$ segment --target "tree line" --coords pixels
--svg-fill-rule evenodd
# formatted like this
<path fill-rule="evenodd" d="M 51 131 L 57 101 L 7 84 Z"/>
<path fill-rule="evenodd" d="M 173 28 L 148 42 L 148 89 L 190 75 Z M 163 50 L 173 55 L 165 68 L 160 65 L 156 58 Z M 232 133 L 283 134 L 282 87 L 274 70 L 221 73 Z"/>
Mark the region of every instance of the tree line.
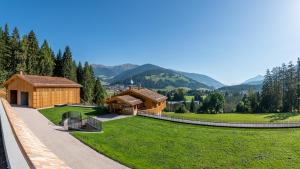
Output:
<path fill-rule="evenodd" d="M 16 26 L 13 30 L 11 34 L 7 23 L 4 28 L 0 27 L 0 85 L 12 75 L 21 71 L 29 75 L 55 76 L 67 78 L 82 85 L 80 93 L 81 101 L 85 103 L 94 104 L 103 104 L 107 94 L 101 83 L 100 79 L 95 76 L 91 65 L 86 62 L 82 66 L 81 62 L 77 63 L 73 58 L 71 50 L 67 45 L 62 53 L 60 49 L 56 54 L 52 49 L 46 39 L 44 40 L 41 46 L 40 46 L 35 34 L 32 30 L 27 34 L 26 34 L 21 37 Z"/>
<path fill-rule="evenodd" d="M 223 94 L 219 92 L 215 91 L 211 91 L 191 90 L 187 91 L 183 88 L 179 88 L 174 90 L 168 91 L 157 91 L 160 93 L 167 96 L 169 102 L 166 111 L 174 111 L 177 113 L 184 113 L 188 112 L 197 113 L 210 113 L 212 114 L 223 113 L 225 100 Z M 186 96 L 193 96 L 193 98 L 188 102 L 185 97 Z"/>
<path fill-rule="evenodd" d="M 264 112 L 299 112 L 300 110 L 300 62 L 299 57 L 295 66 L 291 61 L 287 64 L 282 64 L 282 66 L 275 67 L 271 70 L 267 69 L 261 92 L 257 92 L 249 91 L 247 95 L 244 95 L 243 99 L 239 103 L 236 108 L 236 112 L 253 112 L 257 113 Z"/>

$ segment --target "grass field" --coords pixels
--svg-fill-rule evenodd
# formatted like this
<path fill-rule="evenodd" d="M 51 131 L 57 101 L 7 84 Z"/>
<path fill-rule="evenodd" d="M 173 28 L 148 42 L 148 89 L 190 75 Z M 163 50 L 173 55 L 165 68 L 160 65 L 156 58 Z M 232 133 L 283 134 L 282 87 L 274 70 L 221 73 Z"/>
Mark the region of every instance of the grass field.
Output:
<path fill-rule="evenodd" d="M 184 96 L 184 97 L 186 101 L 190 101 L 195 97 L 193 96 Z"/>
<path fill-rule="evenodd" d="M 229 128 L 207 127 L 175 123 L 153 119 L 140 117 L 133 117 L 109 122 L 104 122 L 104 133 L 89 133 L 75 132 L 71 134 L 96 150 L 132 168 L 147 169 L 152 168 L 195 169 L 229 168 L 234 169 L 243 168 L 286 169 L 299 168 L 300 154 L 300 129 L 245 129 Z"/>
<path fill-rule="evenodd" d="M 163 112 L 162 114 L 170 117 L 183 119 L 196 120 L 202 121 L 221 122 L 236 122 L 257 123 L 255 122 L 264 123 L 271 123 L 290 122 L 300 122 L 300 114 L 296 113 L 278 113 L 258 114 L 242 114 L 234 113 L 214 114 L 206 114 L 186 113 L 185 113 Z"/>
<path fill-rule="evenodd" d="M 64 107 L 58 107 L 46 109 L 43 109 L 39 110 L 40 112 L 41 113 L 52 122 L 57 125 L 58 125 L 61 120 L 62 116 L 65 112 L 73 111 L 75 112 L 79 112 L 81 113 L 83 118 L 86 118 L 88 114 L 89 115 L 98 115 L 107 113 L 104 109 L 100 108 L 92 108 L 76 107 L 66 106 Z"/>

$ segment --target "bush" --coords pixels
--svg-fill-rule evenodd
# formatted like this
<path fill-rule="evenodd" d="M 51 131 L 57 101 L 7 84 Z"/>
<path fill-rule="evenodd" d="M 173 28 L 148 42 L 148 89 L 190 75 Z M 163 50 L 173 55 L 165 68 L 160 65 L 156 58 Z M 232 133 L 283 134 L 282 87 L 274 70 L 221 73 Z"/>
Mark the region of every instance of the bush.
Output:
<path fill-rule="evenodd" d="M 189 112 L 184 104 L 181 104 L 175 111 L 175 113 L 185 113 Z"/>

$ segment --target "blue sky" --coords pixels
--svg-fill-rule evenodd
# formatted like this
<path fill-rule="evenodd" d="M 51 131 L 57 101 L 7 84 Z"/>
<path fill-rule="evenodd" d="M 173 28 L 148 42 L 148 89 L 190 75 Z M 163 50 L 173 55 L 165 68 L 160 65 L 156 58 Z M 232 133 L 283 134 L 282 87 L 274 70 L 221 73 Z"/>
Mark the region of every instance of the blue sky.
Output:
<path fill-rule="evenodd" d="M 40 43 L 46 38 L 55 51 L 68 45 L 72 48 L 73 57 L 77 60 L 108 65 L 115 65 L 125 63 L 143 64 L 150 63 L 178 70 L 206 74 L 226 84 L 236 84 L 256 75 L 265 73 L 266 69 L 280 65 L 284 62 L 295 61 L 300 55 L 300 1 L 296 0 L 191 0 L 92 0 L 85 1 L 81 0 L 19 1 L 8 0 L 0 2 L 0 25 L 7 23 L 12 27 L 17 26 L 22 34 L 34 30 L 38 36 Z"/>

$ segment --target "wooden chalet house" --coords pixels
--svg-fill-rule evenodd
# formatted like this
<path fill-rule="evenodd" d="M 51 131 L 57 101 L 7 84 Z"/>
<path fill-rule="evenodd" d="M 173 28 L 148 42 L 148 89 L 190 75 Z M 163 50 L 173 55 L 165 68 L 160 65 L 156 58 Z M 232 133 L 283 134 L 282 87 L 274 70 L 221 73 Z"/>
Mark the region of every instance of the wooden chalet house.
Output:
<path fill-rule="evenodd" d="M 109 110 L 114 113 L 127 114 L 132 115 L 136 115 L 139 110 L 154 114 L 160 114 L 166 106 L 166 103 L 167 97 L 160 94 L 151 90 L 144 88 L 140 88 L 129 87 L 129 89 L 120 93 L 120 94 L 114 96 L 107 100 L 107 104 L 109 105 Z"/>
<path fill-rule="evenodd" d="M 6 90 L 7 96 L 7 100 L 12 104 L 31 107 L 32 108 L 36 108 L 53 107 L 54 105 L 67 104 L 80 104 L 80 89 L 81 85 L 70 80 L 66 78 L 60 77 L 41 76 L 33 75 L 24 75 L 21 71 L 20 74 L 15 74 L 4 83 Z"/>

